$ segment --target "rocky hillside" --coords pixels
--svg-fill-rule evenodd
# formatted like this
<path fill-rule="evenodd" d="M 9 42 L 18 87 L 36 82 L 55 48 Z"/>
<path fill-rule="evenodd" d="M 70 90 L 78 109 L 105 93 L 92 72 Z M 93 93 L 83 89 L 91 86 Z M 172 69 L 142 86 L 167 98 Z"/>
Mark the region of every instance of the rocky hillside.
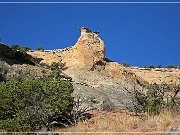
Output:
<path fill-rule="evenodd" d="M 74 96 L 83 98 L 85 100 L 84 102 L 92 107 L 103 109 L 121 108 L 126 109 L 124 108 L 132 106 L 131 94 L 127 90 L 131 90 L 135 87 L 140 88 L 147 83 L 145 81 L 132 72 L 127 68 L 115 62 L 109 61 L 111 60 L 106 59 L 105 50 L 105 45 L 101 38 L 99 37 L 98 32 L 94 32 L 86 28 L 81 28 L 80 30 L 81 34 L 78 40 L 75 45 L 64 49 L 58 49 L 50 51 L 32 51 L 27 53 L 33 56 L 33 57 L 42 58 L 42 63 L 50 64 L 53 62 L 57 62 L 66 63 L 67 69 L 63 72 L 72 78 L 72 81 L 74 85 L 75 90 L 74 92 Z"/>
<path fill-rule="evenodd" d="M 74 46 L 68 47 L 64 49 L 45 50 L 44 52 L 40 51 L 32 51 L 27 53 L 33 56 L 33 57 L 42 58 L 42 59 L 41 63 L 45 63 L 50 64 L 53 62 L 57 62 L 66 63 L 67 68 L 68 66 L 68 71 L 64 71 L 69 73 L 69 70 L 85 70 L 90 72 L 93 71 L 99 71 L 99 72 L 116 79 L 121 80 L 127 79 L 128 75 L 131 78 L 128 78 L 128 82 L 137 81 L 137 80 L 141 83 L 152 83 L 150 84 L 156 83 L 160 84 L 161 83 L 171 83 L 180 84 L 180 70 L 178 69 L 156 68 L 155 69 L 149 68 L 128 67 L 124 67 L 124 66 L 118 63 L 110 61 L 111 60 L 106 59 L 105 49 L 105 45 L 101 38 L 100 39 L 99 34 L 98 32 L 94 32 L 86 28 L 81 28 L 80 30 L 81 34 L 78 40 Z"/>
<path fill-rule="evenodd" d="M 13 79 L 15 78 L 22 77 L 26 77 L 24 76 L 31 78 L 33 77 L 42 78 L 48 74 L 49 72 L 49 70 L 39 66 L 37 66 L 36 62 L 37 60 L 31 56 L 18 50 L 14 50 L 8 46 L 3 44 L 0 44 L 0 81 L 5 80 Z"/>
<path fill-rule="evenodd" d="M 51 64 L 54 62 L 59 63 L 65 63 L 67 68 L 63 71 L 64 75 L 72 78 L 72 82 L 74 86 L 74 91 L 73 95 L 76 97 L 80 97 L 82 101 L 84 101 L 82 106 L 89 106 L 92 108 L 97 108 L 103 110 L 110 110 L 114 108 L 126 109 L 133 106 L 133 89 L 142 90 L 147 89 L 146 86 L 151 83 L 173 83 L 180 84 L 180 70 L 153 69 L 145 69 L 129 67 L 125 67 L 117 62 L 114 62 L 106 58 L 106 52 L 105 45 L 103 41 L 99 36 L 99 32 L 94 32 L 86 28 L 82 27 L 80 30 L 80 36 L 74 46 L 68 47 L 64 49 L 60 49 L 40 51 L 29 51 L 28 54 L 35 58 L 41 59 L 40 63 Z M 26 64 L 23 64 L 19 59 L 11 58 L 5 59 L 7 58 L 1 55 L 8 49 L 0 49 L 1 58 L 0 65 L 0 75 L 1 79 L 4 76 L 8 78 L 19 73 L 28 74 L 34 76 L 34 74 L 40 77 L 45 76 L 49 72 L 48 70 L 38 66 Z M 8 54 L 14 54 L 12 53 L 5 53 Z M 7 51 L 10 52 L 11 50 Z M 7 69 L 7 71 L 4 70 Z"/>
<path fill-rule="evenodd" d="M 180 84 L 180 69 L 175 69 L 171 68 L 173 69 L 163 68 L 154 68 L 156 69 L 150 68 L 135 68 L 131 67 L 130 70 L 138 76 L 145 80 L 146 81 L 151 84 L 155 83 L 159 84 L 163 83 L 172 84 Z"/>

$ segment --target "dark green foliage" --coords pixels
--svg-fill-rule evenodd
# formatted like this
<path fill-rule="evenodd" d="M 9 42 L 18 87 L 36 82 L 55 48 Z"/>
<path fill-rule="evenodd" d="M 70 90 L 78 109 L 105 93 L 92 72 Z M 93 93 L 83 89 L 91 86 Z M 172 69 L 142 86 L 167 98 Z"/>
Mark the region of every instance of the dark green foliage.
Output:
<path fill-rule="evenodd" d="M 157 68 L 161 68 L 161 65 L 159 64 L 158 63 Z"/>
<path fill-rule="evenodd" d="M 148 68 L 154 68 L 154 66 L 153 65 L 149 65 Z"/>
<path fill-rule="evenodd" d="M 50 69 L 53 70 L 65 70 L 65 63 L 58 63 L 54 62 L 50 65 Z"/>
<path fill-rule="evenodd" d="M 131 66 L 127 63 L 123 63 L 121 64 L 125 67 L 129 67 Z"/>
<path fill-rule="evenodd" d="M 14 50 L 22 52 L 26 52 L 32 49 L 30 48 L 17 45 L 12 45 L 10 48 Z"/>
<path fill-rule="evenodd" d="M 53 70 L 59 70 L 59 63 L 54 62 L 50 65 L 50 69 Z"/>
<path fill-rule="evenodd" d="M 180 98 L 178 97 L 177 96 L 180 91 L 180 87 L 179 85 L 171 84 L 152 84 L 154 85 L 149 85 L 148 90 L 146 93 L 142 92 L 137 91 L 139 90 L 135 90 L 135 100 L 137 104 L 134 105 L 135 112 L 146 112 L 151 115 L 156 115 L 160 114 L 161 111 L 164 110 L 168 109 L 175 113 L 175 110 L 178 114 L 180 111 Z"/>
<path fill-rule="evenodd" d="M 50 68 L 52 72 L 49 77 L 57 79 L 60 78 L 60 74 L 63 72 L 61 71 L 66 69 L 65 64 L 66 63 L 58 63 L 54 62 L 50 65 L 49 69 Z"/>
<path fill-rule="evenodd" d="M 0 82 L 2 81 L 6 81 L 5 80 L 4 76 L 0 73 Z"/>
<path fill-rule="evenodd" d="M 28 64 L 35 65 L 36 60 L 37 62 L 36 58 L 34 58 L 31 56 L 27 54 L 27 51 L 31 49 L 27 47 L 22 47 L 18 45 L 13 45 L 9 47 L 9 46 L 2 44 L 0 46 L 0 58 L 5 61 L 9 63 L 7 64 L 24 64 L 24 63 Z"/>
<path fill-rule="evenodd" d="M 147 93 L 146 104 L 146 108 L 145 108 L 147 112 L 151 115 L 155 115 L 160 114 L 161 110 L 162 110 L 165 103 L 163 100 L 164 98 L 164 89 L 160 89 L 162 88 L 158 86 L 160 85 L 155 84 L 150 86 L 150 90 Z"/>
<path fill-rule="evenodd" d="M 52 71 L 48 77 L 54 79 L 60 79 L 61 75 L 60 77 L 61 71 L 59 70 L 52 70 Z"/>
<path fill-rule="evenodd" d="M 43 128 L 48 128 L 52 122 L 56 121 L 58 123 L 63 123 L 63 117 L 68 116 L 71 111 L 73 107 L 73 99 L 70 94 L 74 91 L 71 83 L 67 81 L 55 80 L 56 79 L 51 80 L 45 79 L 47 80 L 36 80 L 38 79 L 30 80 L 23 80 L 19 79 L 21 80 L 2 82 L 0 84 L 0 129 L 7 131 L 31 131 L 40 130 Z"/>
<path fill-rule="evenodd" d="M 39 51 L 44 51 L 44 47 L 37 47 L 36 50 Z"/>
<path fill-rule="evenodd" d="M 136 91 L 135 93 L 135 97 L 137 105 L 134 105 L 135 112 L 146 112 L 150 115 L 156 115 L 160 114 L 160 113 L 162 109 L 164 104 L 163 97 L 163 93 L 160 92 L 159 89 L 153 89 L 149 90 L 146 94 Z"/>
<path fill-rule="evenodd" d="M 169 65 L 165 68 L 177 68 L 177 66 Z"/>

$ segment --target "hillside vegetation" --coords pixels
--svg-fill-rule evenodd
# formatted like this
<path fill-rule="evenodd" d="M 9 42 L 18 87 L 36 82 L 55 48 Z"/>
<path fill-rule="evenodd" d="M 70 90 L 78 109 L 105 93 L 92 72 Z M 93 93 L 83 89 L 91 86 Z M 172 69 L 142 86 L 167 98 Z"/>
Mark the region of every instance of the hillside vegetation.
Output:
<path fill-rule="evenodd" d="M 106 49 L 103 40 L 99 37 L 99 33 L 92 31 L 87 28 L 82 27 L 80 30 L 81 34 L 75 45 L 62 49 L 46 50 L 43 48 L 37 48 L 37 50 L 31 50 L 27 47 L 15 46 L 0 45 L 0 129 L 3 131 L 45 131 L 50 130 L 57 131 L 101 131 L 170 131 L 174 129 L 171 126 L 175 126 L 177 132 L 178 128 L 180 109 L 180 70 L 177 68 L 162 68 L 159 64 L 157 69 L 152 65 L 146 68 L 132 67 L 126 63 L 120 64 L 106 58 Z M 156 123 L 152 122 L 155 118 L 159 119 Z M 147 126 L 143 130 L 143 124 Z M 82 126 L 83 123 L 87 126 Z M 163 125 L 156 125 L 158 123 Z M 107 115 L 111 118 L 106 117 Z M 85 128 L 82 130 L 81 127 Z"/>

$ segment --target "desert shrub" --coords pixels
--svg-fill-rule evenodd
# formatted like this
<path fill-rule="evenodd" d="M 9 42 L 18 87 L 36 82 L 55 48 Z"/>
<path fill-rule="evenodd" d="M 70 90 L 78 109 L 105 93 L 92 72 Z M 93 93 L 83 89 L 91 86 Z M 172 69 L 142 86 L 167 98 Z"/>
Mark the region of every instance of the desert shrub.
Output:
<path fill-rule="evenodd" d="M 49 77 L 57 79 L 58 77 L 59 79 L 62 72 L 62 70 L 65 70 L 66 69 L 65 64 L 66 63 L 59 63 L 53 62 L 49 67 L 51 70 L 52 71 L 50 75 L 49 76 Z"/>
<path fill-rule="evenodd" d="M 49 79 L 39 80 L 36 79 L 32 80 L 23 80 L 19 79 L 21 80 L 2 82 L 0 84 L 0 129 L 7 131 L 31 131 L 40 130 L 43 128 L 48 128 L 53 122 L 61 124 L 66 121 L 63 121 L 64 117 L 68 116 L 71 111 L 73 107 L 73 99 L 70 94 L 74 91 L 71 83 L 67 81 L 55 80 L 47 80 Z"/>
<path fill-rule="evenodd" d="M 3 81 L 5 81 L 5 76 L 4 78 L 3 74 L 0 73 L 0 82 Z"/>
<path fill-rule="evenodd" d="M 129 67 L 131 66 L 127 63 L 123 63 L 121 64 L 125 67 Z"/>
<path fill-rule="evenodd" d="M 22 52 L 26 52 L 30 50 L 31 50 L 31 48 L 18 45 L 12 45 L 10 48 L 14 50 Z"/>
<path fill-rule="evenodd" d="M 149 65 L 148 68 L 154 68 L 154 66 L 153 65 Z"/>
<path fill-rule="evenodd" d="M 156 115 L 160 114 L 160 113 L 164 106 L 164 100 L 163 102 L 164 96 L 164 90 L 163 90 L 156 84 L 150 86 L 150 90 L 147 93 L 146 104 L 145 108 L 147 113 L 148 112 L 151 115 Z"/>
<path fill-rule="evenodd" d="M 14 58 L 18 61 L 22 62 L 23 63 L 32 64 L 30 65 L 35 65 L 35 61 L 34 63 L 35 58 L 34 58 L 25 52 L 17 51 L 15 51 L 14 54 Z"/>
<path fill-rule="evenodd" d="M 157 68 L 161 68 L 161 65 L 159 64 L 158 63 Z"/>
<path fill-rule="evenodd" d="M 176 68 L 178 67 L 173 65 L 169 65 L 165 68 Z"/>
<path fill-rule="evenodd" d="M 59 70 L 59 65 L 61 64 L 54 62 L 52 64 L 51 62 L 50 69 L 53 70 Z"/>
<path fill-rule="evenodd" d="M 67 67 L 65 67 L 65 63 L 60 63 L 52 62 L 50 66 L 50 69 L 53 70 L 63 70 Z"/>
<path fill-rule="evenodd" d="M 36 50 L 39 51 L 44 51 L 44 47 L 37 47 Z"/>
<path fill-rule="evenodd" d="M 150 115 L 156 115 L 160 114 L 161 111 L 163 107 L 164 101 L 163 103 L 163 99 L 161 93 L 160 95 L 158 91 L 154 91 L 151 93 L 146 94 L 148 95 L 144 94 L 140 93 L 141 92 L 136 92 L 135 96 L 136 102 L 138 104 L 134 104 L 134 111 L 137 113 L 141 113 L 141 112 L 145 113 L 145 112 L 149 114 Z"/>
<path fill-rule="evenodd" d="M 162 83 L 164 84 L 153 84 L 148 86 L 148 90 L 146 93 L 138 90 L 136 88 L 134 91 L 135 96 L 135 100 L 136 104 L 134 104 L 134 111 L 137 113 L 141 112 L 145 112 L 151 115 L 156 115 L 160 114 L 160 112 L 165 110 L 169 110 L 173 112 L 180 113 L 180 98 L 177 96 L 180 91 L 180 87 L 179 85 L 171 84 L 166 84 Z"/>

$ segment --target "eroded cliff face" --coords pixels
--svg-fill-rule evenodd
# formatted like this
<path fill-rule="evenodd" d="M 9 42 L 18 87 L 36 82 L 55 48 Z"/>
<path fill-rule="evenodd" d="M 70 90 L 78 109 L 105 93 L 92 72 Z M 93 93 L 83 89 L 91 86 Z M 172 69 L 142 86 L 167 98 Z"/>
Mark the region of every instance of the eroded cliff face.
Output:
<path fill-rule="evenodd" d="M 175 69 L 159 68 L 154 68 L 156 69 L 148 68 L 134 68 L 132 67 L 130 68 L 131 72 L 135 73 L 136 75 L 146 81 L 150 84 L 155 84 L 153 83 L 159 84 L 163 83 L 172 84 L 180 84 L 180 69 Z"/>
<path fill-rule="evenodd" d="M 134 103 L 134 96 L 133 91 L 138 90 L 146 92 L 148 88 L 146 86 L 151 83 L 175 83 L 180 84 L 180 70 L 174 71 L 163 69 L 149 69 L 141 70 L 140 68 L 126 67 L 116 62 L 111 61 L 106 58 L 105 47 L 103 40 L 99 37 L 98 32 L 93 32 L 85 27 L 80 29 L 81 34 L 74 46 L 68 47 L 64 49 L 60 49 L 40 51 L 31 51 L 27 53 L 34 57 L 31 58 L 35 57 L 40 58 L 42 63 L 50 64 L 54 62 L 59 63 L 66 63 L 66 68 L 63 72 L 64 79 L 70 78 L 71 82 L 73 83 L 74 89 L 73 93 L 74 97 L 80 97 L 85 100 L 84 103 L 85 106 L 89 106 L 96 109 L 110 110 L 114 108 L 125 109 L 132 107 Z M 46 69 L 42 67 L 38 64 L 33 66 L 28 63 L 27 59 L 21 58 L 18 51 L 14 53 L 6 46 L 0 46 L 0 81 L 13 78 L 20 76 L 27 76 L 41 78 L 47 76 L 51 73 L 50 70 Z M 170 95 L 174 95 L 173 90 Z"/>
<path fill-rule="evenodd" d="M 98 33 L 92 31 L 86 28 L 81 28 L 80 30 L 81 34 L 78 40 L 74 46 L 63 49 L 60 49 L 48 52 L 43 52 L 37 51 L 33 52 L 29 52 L 29 54 L 35 57 L 42 58 L 43 58 L 42 62 L 45 63 L 50 64 L 53 62 L 59 62 L 66 63 L 66 66 L 70 69 L 84 69 L 89 70 L 93 69 L 95 65 L 104 61 L 105 57 L 105 47 L 104 43 L 98 35 Z"/>
<path fill-rule="evenodd" d="M 98 71 L 107 76 L 109 76 L 122 82 L 127 83 L 134 83 L 145 84 L 149 83 L 151 84 L 156 83 L 160 84 L 161 83 L 173 83 L 180 84 L 180 70 L 166 69 L 160 68 L 162 69 L 146 69 L 136 68 L 130 67 L 132 68 L 125 67 L 120 64 L 115 62 L 107 61 L 106 56 L 105 44 L 104 44 L 103 40 L 99 37 L 99 33 L 98 32 L 94 32 L 87 28 L 82 27 L 80 30 L 80 36 L 74 46 L 68 47 L 64 49 L 57 49 L 50 51 L 40 52 L 42 51 L 27 52 L 34 57 L 42 58 L 42 63 L 45 63 L 50 65 L 52 62 L 59 62 L 66 63 L 66 65 L 68 69 L 66 70 L 79 70 L 94 71 Z"/>
<path fill-rule="evenodd" d="M 67 52 L 62 59 L 62 62 L 66 63 L 66 64 L 68 68 L 77 69 L 84 69 L 89 70 L 93 69 L 95 65 L 99 62 L 100 63 L 104 61 L 105 57 L 105 47 L 104 43 L 96 33 L 89 31 L 87 32 L 81 33 L 81 35 L 78 40 L 76 44 L 71 48 Z"/>
<path fill-rule="evenodd" d="M 79 38 L 75 45 L 64 49 L 58 49 L 50 51 L 47 50 L 43 52 L 36 51 L 32 52 L 27 52 L 31 55 L 35 57 L 42 58 L 42 63 L 50 64 L 53 62 L 67 63 L 66 64 L 67 69 L 62 72 L 72 78 L 72 82 L 74 86 L 74 96 L 81 97 L 86 100 L 84 103 L 89 106 L 96 108 L 104 109 L 106 110 L 116 108 L 125 109 L 132 106 L 134 101 L 133 98 L 133 93 L 134 89 L 139 90 L 143 90 L 145 93 L 147 90 L 146 86 L 151 83 L 159 83 L 159 79 L 163 79 L 165 75 L 173 80 L 177 80 L 180 70 L 176 74 L 165 71 L 161 74 L 162 71 L 155 71 L 155 69 L 151 75 L 151 71 L 136 69 L 131 68 L 133 67 L 126 67 L 116 62 L 111 61 L 106 59 L 105 46 L 103 40 L 99 37 L 98 32 L 93 32 L 86 28 L 81 28 L 80 31 L 81 33 Z M 165 81 L 162 83 L 170 83 L 171 81 L 168 79 L 164 79 Z M 160 72 L 157 76 L 157 72 Z M 177 82 L 179 81 L 172 81 Z"/>

